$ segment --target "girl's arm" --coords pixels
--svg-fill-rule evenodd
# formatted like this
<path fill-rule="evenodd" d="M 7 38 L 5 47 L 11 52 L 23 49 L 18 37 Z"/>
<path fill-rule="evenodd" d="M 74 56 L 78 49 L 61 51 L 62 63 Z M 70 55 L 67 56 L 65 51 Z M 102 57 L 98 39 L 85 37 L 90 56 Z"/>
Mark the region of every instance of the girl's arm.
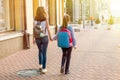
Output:
<path fill-rule="evenodd" d="M 57 32 L 56 35 L 51 39 L 53 40 L 57 40 L 57 37 L 60 30 L 60 27 L 59 27 Z"/>
<path fill-rule="evenodd" d="M 71 27 L 70 26 L 71 31 L 71 35 L 73 40 L 73 45 L 75 48 L 76 44 L 76 41 L 73 28 Z"/>
<path fill-rule="evenodd" d="M 51 33 L 50 32 L 48 20 L 46 20 L 46 28 L 48 32 L 49 38 L 52 42 Z"/>
<path fill-rule="evenodd" d="M 33 31 L 33 44 L 35 44 L 35 41 L 34 30 Z M 33 29 L 34 29 L 35 24 L 35 20 L 33 23 Z"/>

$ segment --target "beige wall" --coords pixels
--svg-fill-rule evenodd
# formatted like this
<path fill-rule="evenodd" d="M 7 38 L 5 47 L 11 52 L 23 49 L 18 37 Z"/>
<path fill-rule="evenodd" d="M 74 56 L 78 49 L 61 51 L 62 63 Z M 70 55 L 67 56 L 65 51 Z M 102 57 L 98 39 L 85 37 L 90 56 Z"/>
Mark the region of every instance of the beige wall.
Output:
<path fill-rule="evenodd" d="M 51 25 L 55 25 L 55 24 L 56 16 L 55 18 L 56 12 L 55 14 L 56 9 L 56 5 L 55 4 L 56 0 L 49 0 L 48 4 L 49 2 L 49 22 Z"/>
<path fill-rule="evenodd" d="M 33 33 L 33 0 L 26 0 L 26 20 L 27 28 L 27 32 L 31 34 Z"/>
<path fill-rule="evenodd" d="M 49 0 L 49 20 L 51 25 L 55 25 L 56 19 L 56 13 L 57 15 L 57 22 L 58 26 L 60 24 L 62 24 L 62 18 L 64 14 L 64 0 Z"/>
<path fill-rule="evenodd" d="M 35 18 L 37 8 L 39 5 L 38 1 L 40 0 L 33 0 L 33 14 Z"/>
<path fill-rule="evenodd" d="M 6 9 L 5 13 L 6 12 L 5 17 L 6 23 L 6 27 L 7 25 L 9 30 L 10 28 L 10 20 L 9 15 L 10 17 L 9 10 L 9 0 L 5 0 L 5 6 L 6 4 L 5 11 Z"/>
<path fill-rule="evenodd" d="M 20 9 L 21 11 L 21 6 L 20 2 L 21 4 L 20 0 L 15 0 L 15 4 L 14 2 L 15 8 L 15 26 L 17 31 L 20 30 L 21 26 L 20 21 L 21 23 L 20 19 L 21 21 L 21 16 L 20 16 L 21 14 Z M 19 16 L 18 17 L 18 15 L 19 15 Z"/>
<path fill-rule="evenodd" d="M 20 50 L 23 49 L 23 37 L 21 36 L 22 37 L 18 37 L 10 39 L 9 39 L 2 41 L 0 41 L 0 59 L 10 55 L 11 53 L 15 53 L 15 52 Z"/>
<path fill-rule="evenodd" d="M 14 0 L 13 6 L 14 6 L 14 10 L 13 11 L 16 11 L 14 12 L 14 17 L 13 18 L 15 17 L 15 21 L 14 21 L 14 24 L 11 25 L 15 26 L 15 29 L 16 31 L 21 31 L 24 30 L 24 26 L 26 26 L 24 24 L 25 21 L 24 21 L 24 17 L 26 16 L 24 14 L 25 14 L 25 10 L 24 10 L 25 5 L 24 5 L 24 0 Z M 12 17 L 11 17 L 12 18 Z M 12 19 L 11 20 L 12 20 Z M 13 19 L 14 20 L 14 19 Z"/>

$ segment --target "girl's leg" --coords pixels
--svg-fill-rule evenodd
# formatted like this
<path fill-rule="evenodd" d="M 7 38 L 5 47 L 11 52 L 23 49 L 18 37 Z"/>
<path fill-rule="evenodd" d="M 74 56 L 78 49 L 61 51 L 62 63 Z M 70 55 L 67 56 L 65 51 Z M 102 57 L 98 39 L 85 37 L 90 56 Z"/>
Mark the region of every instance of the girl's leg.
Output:
<path fill-rule="evenodd" d="M 42 52 L 41 46 L 42 48 L 41 40 L 40 39 L 36 39 L 36 43 L 38 48 L 38 53 L 39 65 L 42 65 L 43 60 L 42 62 L 43 59 Z"/>
<path fill-rule="evenodd" d="M 62 48 L 62 52 L 63 52 L 62 56 L 61 67 L 65 67 L 64 66 L 66 59 L 66 48 Z"/>
<path fill-rule="evenodd" d="M 38 56 L 39 60 L 39 65 L 42 65 L 43 63 L 43 59 L 41 47 L 40 47 Z"/>
<path fill-rule="evenodd" d="M 47 54 L 46 56 L 47 52 L 48 42 L 48 36 L 46 36 L 43 40 L 42 51 L 43 49 L 42 53 L 43 57 L 43 69 L 47 68 L 46 67 L 46 66 Z"/>
<path fill-rule="evenodd" d="M 61 68 L 60 72 L 63 73 L 64 73 L 64 65 L 66 61 L 66 48 L 62 48 L 62 53 L 63 51 L 62 58 L 61 64 Z"/>
<path fill-rule="evenodd" d="M 65 74 L 68 74 L 69 72 L 69 68 L 71 56 L 72 47 L 71 47 L 67 49 L 66 61 Z"/>

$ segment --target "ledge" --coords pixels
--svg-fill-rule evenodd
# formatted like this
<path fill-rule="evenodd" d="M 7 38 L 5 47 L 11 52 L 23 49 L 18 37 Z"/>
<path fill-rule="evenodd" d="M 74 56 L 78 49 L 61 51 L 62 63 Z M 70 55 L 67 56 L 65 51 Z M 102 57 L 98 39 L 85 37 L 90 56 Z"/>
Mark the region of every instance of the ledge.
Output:
<path fill-rule="evenodd" d="M 12 32 L 10 32 L 0 33 L 0 41 L 2 41 L 14 38 L 18 37 L 23 36 L 23 33 L 22 32 L 14 31 Z M 55 27 L 50 25 L 50 29 L 54 29 Z M 32 35 L 32 33 L 29 34 Z"/>
<path fill-rule="evenodd" d="M 14 38 L 18 37 L 23 36 L 23 33 L 21 32 L 9 32 L 5 33 L 1 33 L 0 36 L 0 41 L 2 41 Z"/>
<path fill-rule="evenodd" d="M 49 29 L 54 29 L 55 27 L 56 26 L 50 25 Z"/>

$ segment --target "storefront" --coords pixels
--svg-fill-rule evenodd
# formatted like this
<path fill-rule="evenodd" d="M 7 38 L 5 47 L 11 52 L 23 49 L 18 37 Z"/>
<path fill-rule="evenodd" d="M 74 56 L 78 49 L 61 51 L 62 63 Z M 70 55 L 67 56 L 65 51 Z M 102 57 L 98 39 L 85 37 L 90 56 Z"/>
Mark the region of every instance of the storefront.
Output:
<path fill-rule="evenodd" d="M 46 10 L 48 13 L 50 26 L 51 32 L 54 36 L 55 30 L 56 25 L 57 25 L 61 24 L 62 20 L 62 17 L 64 13 L 64 0 L 0 0 L 0 58 L 11 54 L 19 50 L 23 49 L 24 43 L 23 38 L 24 34 L 23 33 L 26 29 L 26 32 L 30 34 L 30 45 L 32 45 L 32 36 L 33 32 L 32 28 L 33 26 L 33 22 L 36 10 L 38 6 L 44 6 Z"/>

